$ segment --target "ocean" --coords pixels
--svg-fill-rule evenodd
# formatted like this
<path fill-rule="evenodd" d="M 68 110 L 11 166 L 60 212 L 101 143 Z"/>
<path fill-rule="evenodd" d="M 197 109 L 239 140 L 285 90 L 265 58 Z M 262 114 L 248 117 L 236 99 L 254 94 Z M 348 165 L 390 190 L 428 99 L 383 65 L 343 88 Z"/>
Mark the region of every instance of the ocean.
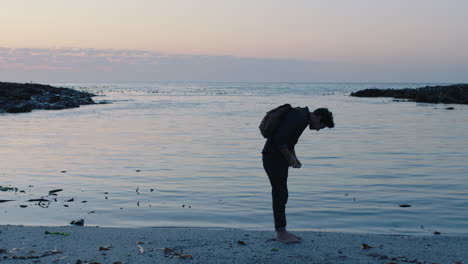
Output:
<path fill-rule="evenodd" d="M 468 235 L 468 132 L 468 106 L 403 102 L 388 98 L 357 98 L 348 96 L 351 92 L 367 88 L 414 88 L 434 84 L 424 83 L 285 83 L 59 83 L 51 84 L 96 93 L 94 100 L 107 103 L 57 111 L 36 111 L 20 114 L 0 114 L 0 187 L 0 200 L 13 200 L 0 203 L 0 224 L 67 226 L 72 220 L 85 219 L 85 225 L 113 227 L 170 227 L 235 228 L 258 230 L 273 230 L 270 185 L 262 166 L 261 150 L 265 141 L 259 133 L 258 126 L 266 111 L 284 103 L 311 108 L 327 107 L 334 113 L 336 128 L 317 131 L 305 130 L 295 150 L 304 167 L 289 170 L 289 198 L 287 206 L 288 229 L 302 230 L 389 234 L 432 234 L 437 231 L 443 234 Z M 41 203 L 30 199 L 45 199 Z"/>

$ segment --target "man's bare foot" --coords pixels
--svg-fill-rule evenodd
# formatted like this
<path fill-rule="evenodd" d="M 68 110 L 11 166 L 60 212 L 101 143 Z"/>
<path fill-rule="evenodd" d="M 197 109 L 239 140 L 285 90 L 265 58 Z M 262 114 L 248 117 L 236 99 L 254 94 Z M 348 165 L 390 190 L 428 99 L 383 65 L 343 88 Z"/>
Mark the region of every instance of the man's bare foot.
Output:
<path fill-rule="evenodd" d="M 298 236 L 294 234 L 290 233 L 292 235 L 297 238 L 297 239 L 302 240 L 302 237 Z"/>
<path fill-rule="evenodd" d="M 300 237 L 294 235 L 285 230 L 283 231 L 278 231 L 277 234 L 276 240 L 287 244 L 294 243 L 298 243 L 302 242 Z"/>

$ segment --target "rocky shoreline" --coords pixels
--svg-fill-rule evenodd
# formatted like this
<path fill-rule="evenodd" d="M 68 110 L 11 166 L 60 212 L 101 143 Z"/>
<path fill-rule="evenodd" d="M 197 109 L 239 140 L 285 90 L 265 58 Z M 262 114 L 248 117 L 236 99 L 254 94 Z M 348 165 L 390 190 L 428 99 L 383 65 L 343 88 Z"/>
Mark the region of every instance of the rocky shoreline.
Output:
<path fill-rule="evenodd" d="M 91 98 L 96 95 L 90 93 L 78 91 L 67 88 L 60 88 L 47 85 L 29 83 L 25 84 L 0 82 L 0 113 L 19 113 L 30 112 L 35 109 L 54 110 L 58 110 L 70 108 L 76 108 L 81 105 L 85 105 L 96 104 Z"/>
<path fill-rule="evenodd" d="M 351 93 L 351 96 L 358 97 L 391 97 L 401 99 L 407 99 L 411 101 L 425 103 L 433 103 L 456 104 L 468 104 L 468 84 L 455 84 L 457 85 L 441 86 L 429 86 L 413 89 L 408 88 L 404 89 L 366 89 Z"/>

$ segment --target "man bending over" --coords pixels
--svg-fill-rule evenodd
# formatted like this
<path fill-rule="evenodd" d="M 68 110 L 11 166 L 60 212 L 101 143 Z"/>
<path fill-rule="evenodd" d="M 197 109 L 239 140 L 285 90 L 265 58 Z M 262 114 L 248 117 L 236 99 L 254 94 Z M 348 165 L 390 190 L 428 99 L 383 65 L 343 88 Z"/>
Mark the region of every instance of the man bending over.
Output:
<path fill-rule="evenodd" d="M 272 188 L 272 199 L 275 228 L 277 235 L 276 240 L 286 243 L 297 243 L 301 242 L 301 238 L 286 231 L 286 220 L 285 209 L 288 198 L 287 180 L 289 167 L 300 168 L 302 165 L 296 156 L 294 148 L 297 143 L 300 136 L 307 126 L 312 130 L 318 131 L 326 127 L 330 128 L 334 128 L 333 114 L 326 108 L 319 108 L 312 112 L 306 107 L 302 108 L 298 107 L 293 109 L 288 112 L 272 136 L 268 138 L 262 151 L 263 161 L 264 168 L 269 178 Z"/>

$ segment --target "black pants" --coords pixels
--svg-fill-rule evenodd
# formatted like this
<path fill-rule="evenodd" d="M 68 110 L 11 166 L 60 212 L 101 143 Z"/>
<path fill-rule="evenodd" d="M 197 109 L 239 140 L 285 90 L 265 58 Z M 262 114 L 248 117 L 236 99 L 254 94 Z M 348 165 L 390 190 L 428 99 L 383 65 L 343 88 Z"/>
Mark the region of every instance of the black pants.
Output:
<path fill-rule="evenodd" d="M 275 230 L 277 231 L 286 230 L 286 220 L 285 209 L 288 198 L 287 182 L 289 165 L 287 161 L 281 153 L 264 153 L 263 156 L 263 165 L 266 172 L 269 178 L 271 184 L 272 190 L 272 200 L 273 212 L 275 224 Z"/>

